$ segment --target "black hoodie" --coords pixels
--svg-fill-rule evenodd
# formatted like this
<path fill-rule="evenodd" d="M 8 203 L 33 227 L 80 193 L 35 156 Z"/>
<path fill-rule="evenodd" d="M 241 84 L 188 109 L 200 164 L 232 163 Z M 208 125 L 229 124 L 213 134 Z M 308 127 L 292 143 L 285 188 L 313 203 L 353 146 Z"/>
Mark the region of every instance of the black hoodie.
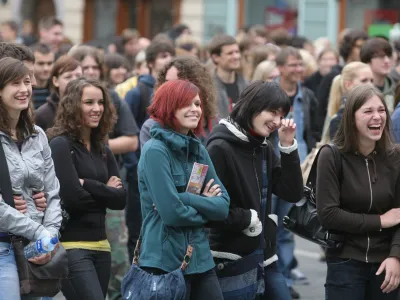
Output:
<path fill-rule="evenodd" d="M 272 147 L 271 143 L 263 138 L 246 135 L 225 119 L 213 129 L 209 138 L 207 148 L 219 178 L 227 190 L 231 199 L 229 213 L 227 219 L 223 222 L 212 224 L 210 232 L 210 244 L 214 257 L 229 258 L 225 254 L 236 254 L 240 256 L 248 255 L 258 248 L 260 244 L 259 236 L 251 237 L 242 232 L 250 226 L 252 218 L 251 209 L 260 212 L 262 177 L 262 147 Z M 281 150 L 281 162 L 274 151 L 265 151 L 273 156 L 266 161 L 272 161 L 272 166 L 268 166 L 268 191 L 267 206 L 264 225 L 264 234 L 266 247 L 264 251 L 265 260 L 273 259 L 270 263 L 274 261 L 276 238 L 276 216 L 271 216 L 271 197 L 272 193 L 289 202 L 297 202 L 303 197 L 303 183 L 299 157 L 296 149 L 288 154 L 282 152 Z M 215 252 L 224 253 L 223 256 L 217 256 Z"/>

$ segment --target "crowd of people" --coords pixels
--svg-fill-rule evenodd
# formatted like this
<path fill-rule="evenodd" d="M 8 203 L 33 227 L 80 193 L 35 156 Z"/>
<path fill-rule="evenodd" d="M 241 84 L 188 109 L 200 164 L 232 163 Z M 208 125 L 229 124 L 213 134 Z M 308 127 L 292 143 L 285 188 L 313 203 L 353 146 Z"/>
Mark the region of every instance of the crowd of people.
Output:
<path fill-rule="evenodd" d="M 241 29 L 236 36 L 217 34 L 203 47 L 192 35 L 189 26 L 179 24 L 149 40 L 134 29 L 128 29 L 106 46 L 95 41 L 74 45 L 64 36 L 64 24 L 53 16 L 39 21 L 38 38 L 20 35 L 14 21 L 1 23 L 0 62 L 0 141 L 4 150 L 12 184 L 15 209 L 0 200 L 0 299 L 40 299 L 21 294 L 12 240 L 15 235 L 33 241 L 57 234 L 68 255 L 68 277 L 63 280 L 61 291 L 66 299 L 123 299 L 121 287 L 124 276 L 131 276 L 134 266 L 151 276 L 167 275 L 181 268 L 183 291 L 159 290 L 155 287 L 147 289 L 145 283 L 132 287 L 145 300 L 156 294 L 161 299 L 231 299 L 226 295 L 239 287 L 224 283 L 223 268 L 261 253 L 262 288 L 253 294 L 261 299 L 278 300 L 300 299 L 294 284 L 309 284 L 295 256 L 294 235 L 283 227 L 283 218 L 303 196 L 303 176 L 301 165 L 312 163 L 316 149 L 327 143 L 334 143 L 340 151 L 342 167 L 338 177 L 333 152 L 323 147 L 319 157 L 316 195 L 318 215 L 322 226 L 346 236 L 342 249 L 321 250 L 321 260 L 327 263 L 326 299 L 398 299 L 400 278 L 400 153 L 396 145 L 400 142 L 400 40 L 392 41 L 383 36 L 371 37 L 360 29 L 347 29 L 340 33 L 338 45 L 332 45 L 326 37 L 311 41 L 280 28 L 271 32 L 259 25 Z M 192 169 L 199 164 L 208 168 L 200 193 L 188 192 Z M 29 260 L 35 264 L 46 264 L 53 258 L 50 253 Z M 64 209 L 69 214 L 68 221 L 61 230 Z M 181 294 L 181 298 L 172 298 L 169 293 Z"/>

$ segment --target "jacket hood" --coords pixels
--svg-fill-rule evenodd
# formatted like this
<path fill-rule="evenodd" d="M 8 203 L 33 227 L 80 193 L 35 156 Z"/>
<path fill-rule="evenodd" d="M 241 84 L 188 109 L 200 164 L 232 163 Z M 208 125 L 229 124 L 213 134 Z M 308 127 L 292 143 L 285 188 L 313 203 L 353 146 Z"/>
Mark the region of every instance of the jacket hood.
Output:
<path fill-rule="evenodd" d="M 162 127 L 159 123 L 155 123 L 150 131 L 150 136 L 151 138 L 159 140 L 163 142 L 173 151 L 184 153 L 187 157 L 190 153 L 196 156 L 199 156 L 201 143 L 199 139 L 192 134 L 186 135 L 181 134 L 173 130 Z"/>
<path fill-rule="evenodd" d="M 138 82 L 141 82 L 145 84 L 151 88 L 153 88 L 155 84 L 156 81 L 153 76 L 148 74 L 149 75 L 141 75 L 138 80 Z"/>
<path fill-rule="evenodd" d="M 208 140 L 208 144 L 214 140 L 221 139 L 237 145 L 243 147 L 254 148 L 266 143 L 266 139 L 262 137 L 254 137 L 247 134 L 237 125 L 227 119 L 222 119 L 217 126 L 214 127 L 210 135 Z"/>
<path fill-rule="evenodd" d="M 389 76 L 390 77 L 396 82 L 399 82 L 400 80 L 400 73 L 395 70 L 397 69 L 393 68 L 390 73 Z"/>
<path fill-rule="evenodd" d="M 395 85 L 393 80 L 390 76 L 386 76 L 384 86 L 383 94 L 386 95 L 392 95 L 394 91 Z"/>

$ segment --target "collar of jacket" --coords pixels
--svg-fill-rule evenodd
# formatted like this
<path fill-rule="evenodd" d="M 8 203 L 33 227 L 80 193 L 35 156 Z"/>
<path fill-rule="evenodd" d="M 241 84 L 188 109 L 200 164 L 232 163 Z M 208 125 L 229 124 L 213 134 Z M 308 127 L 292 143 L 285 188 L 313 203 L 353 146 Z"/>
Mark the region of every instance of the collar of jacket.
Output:
<path fill-rule="evenodd" d="M 199 156 L 201 143 L 199 139 L 191 132 L 189 132 L 189 135 L 185 135 L 181 134 L 174 130 L 162 127 L 160 124 L 156 123 L 153 126 L 150 132 L 150 137 L 159 140 L 163 142 L 173 151 L 185 154 L 187 157 L 190 153 L 197 157 Z"/>
<path fill-rule="evenodd" d="M 255 147 L 267 144 L 266 138 L 261 138 L 254 137 L 249 134 L 244 130 L 234 121 L 231 118 L 227 117 L 229 118 L 220 120 L 219 124 L 226 126 L 228 130 L 238 138 L 243 141 L 249 143 L 253 146 Z"/>

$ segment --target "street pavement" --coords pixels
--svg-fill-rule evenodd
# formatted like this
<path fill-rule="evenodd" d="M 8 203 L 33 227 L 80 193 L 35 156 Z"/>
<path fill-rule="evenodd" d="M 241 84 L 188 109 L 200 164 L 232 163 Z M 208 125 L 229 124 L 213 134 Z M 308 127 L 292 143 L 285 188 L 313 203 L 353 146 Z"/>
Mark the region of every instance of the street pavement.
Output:
<path fill-rule="evenodd" d="M 294 285 L 294 288 L 298 291 L 301 296 L 302 300 L 325 300 L 324 291 L 324 287 L 326 276 L 326 262 L 319 262 L 320 256 L 320 250 L 319 246 L 301 238 L 296 237 L 296 246 L 295 255 L 299 263 L 299 267 L 302 272 L 306 275 L 308 279 L 309 285 Z"/>
<path fill-rule="evenodd" d="M 320 251 L 318 246 L 301 238 L 296 237 L 296 246 L 295 255 L 298 260 L 301 271 L 307 276 L 310 285 L 295 285 L 294 287 L 300 294 L 302 300 L 324 300 L 324 286 L 326 274 L 326 264 L 319 261 Z M 53 299 L 56 300 L 66 300 L 62 295 L 59 295 Z"/>

